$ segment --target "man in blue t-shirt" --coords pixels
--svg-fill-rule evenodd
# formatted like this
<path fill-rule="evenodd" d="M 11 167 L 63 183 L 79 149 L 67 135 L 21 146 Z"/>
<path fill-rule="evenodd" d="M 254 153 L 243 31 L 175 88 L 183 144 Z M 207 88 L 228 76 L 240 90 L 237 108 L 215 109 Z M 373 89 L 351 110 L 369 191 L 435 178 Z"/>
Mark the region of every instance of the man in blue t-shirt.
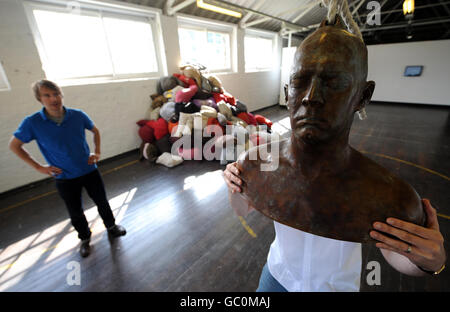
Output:
<path fill-rule="evenodd" d="M 80 254 L 86 258 L 90 252 L 90 242 L 91 232 L 83 211 L 81 195 L 83 186 L 97 206 L 100 215 L 109 234 L 113 237 L 125 235 L 127 231 L 121 226 L 115 224 L 115 220 L 106 196 L 104 185 L 100 174 L 97 168 L 97 162 L 100 157 L 100 133 L 88 115 L 81 110 L 68 108 L 63 105 L 63 95 L 59 86 L 49 80 L 42 80 L 35 83 L 32 87 L 36 98 L 43 106 L 41 110 L 25 118 L 15 132 L 9 143 L 10 149 L 20 158 L 39 172 L 55 178 L 57 190 L 64 201 L 68 210 L 72 224 L 76 230 L 81 241 Z M 23 144 L 35 140 L 48 165 L 41 165 L 23 148 Z M 85 128 L 94 133 L 95 153 L 91 153 L 85 137 Z"/>

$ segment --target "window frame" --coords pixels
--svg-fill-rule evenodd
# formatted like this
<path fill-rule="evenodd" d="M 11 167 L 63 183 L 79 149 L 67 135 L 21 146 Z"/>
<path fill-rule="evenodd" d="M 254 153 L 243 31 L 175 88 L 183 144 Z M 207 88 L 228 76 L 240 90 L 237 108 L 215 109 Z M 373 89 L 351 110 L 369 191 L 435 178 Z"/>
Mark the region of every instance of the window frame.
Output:
<path fill-rule="evenodd" d="M 177 33 L 180 28 L 196 30 L 206 31 L 206 33 L 211 32 L 226 34 L 228 34 L 230 39 L 229 42 L 229 61 L 228 59 L 229 67 L 227 68 L 217 69 L 213 69 L 207 68 L 207 72 L 216 74 L 225 73 L 233 73 L 237 72 L 237 53 L 236 49 L 237 27 L 236 25 L 227 23 L 219 22 L 203 18 L 195 17 L 190 16 L 182 14 L 176 14 L 178 26 L 177 27 Z M 180 53 L 180 62 L 184 62 L 181 58 L 181 54 Z M 180 52 L 182 47 L 180 45 Z M 178 40 L 179 43 L 179 37 Z"/>
<path fill-rule="evenodd" d="M 101 18 L 110 17 L 121 18 L 127 20 L 131 20 L 148 21 L 151 30 L 156 61 L 157 71 L 153 72 L 121 74 L 114 73 L 114 65 L 109 44 L 108 37 L 102 20 L 104 38 L 107 43 L 108 53 L 107 57 L 112 67 L 112 73 L 107 75 L 101 75 L 61 78 L 52 76 L 51 70 L 45 66 L 50 66 L 50 62 L 34 15 L 32 10 L 39 9 L 54 12 L 68 12 L 68 5 L 72 2 L 65 0 L 24 0 L 23 3 L 32 34 L 39 54 L 45 76 L 63 86 L 96 83 L 113 82 L 127 80 L 136 80 L 158 78 L 164 75 L 167 70 L 165 64 L 165 58 L 161 51 L 164 51 L 163 42 L 161 37 L 162 33 L 160 27 L 160 14 L 159 10 L 146 9 L 136 8 L 135 6 L 117 5 L 93 1 L 77 0 L 83 15 L 94 16 Z"/>
<path fill-rule="evenodd" d="M 245 73 L 259 72 L 272 71 L 276 69 L 278 44 L 277 37 L 278 34 L 276 33 L 247 28 L 245 31 L 243 38 L 244 52 L 244 69 Z M 259 38 L 264 39 L 268 39 L 272 41 L 272 63 L 270 67 L 258 68 L 247 68 L 245 60 L 245 37 Z"/>

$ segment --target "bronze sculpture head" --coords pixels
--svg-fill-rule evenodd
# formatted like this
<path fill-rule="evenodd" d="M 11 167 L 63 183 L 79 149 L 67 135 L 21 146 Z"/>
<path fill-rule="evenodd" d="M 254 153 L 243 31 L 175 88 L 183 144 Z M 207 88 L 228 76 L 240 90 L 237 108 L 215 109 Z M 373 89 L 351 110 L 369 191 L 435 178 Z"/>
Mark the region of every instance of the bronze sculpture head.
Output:
<path fill-rule="evenodd" d="M 304 40 L 297 50 L 294 61 L 294 65 L 291 72 L 287 101 L 291 119 L 292 133 L 295 138 L 307 143 L 328 143 L 348 137 L 354 113 L 362 108 L 370 101 L 375 85 L 373 81 L 367 82 L 367 50 L 361 39 L 342 28 L 339 17 L 335 25 L 327 25 L 324 21 L 319 28 Z"/>

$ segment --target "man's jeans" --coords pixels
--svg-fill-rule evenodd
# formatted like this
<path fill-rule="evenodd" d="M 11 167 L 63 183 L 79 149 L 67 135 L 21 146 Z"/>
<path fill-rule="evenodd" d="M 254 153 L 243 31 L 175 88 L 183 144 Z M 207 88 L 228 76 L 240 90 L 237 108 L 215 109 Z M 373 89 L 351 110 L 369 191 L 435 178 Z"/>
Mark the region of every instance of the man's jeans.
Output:
<path fill-rule="evenodd" d="M 97 169 L 92 172 L 83 176 L 73 179 L 56 179 L 56 187 L 60 196 L 61 196 L 65 203 L 71 219 L 72 224 L 78 233 L 78 237 L 82 240 L 88 240 L 91 236 L 91 232 L 87 221 L 83 211 L 82 202 L 82 188 L 84 187 L 89 195 L 98 207 L 98 210 L 106 228 L 108 228 L 115 225 L 115 220 L 106 196 L 104 185 L 102 179 L 98 170 Z"/>
<path fill-rule="evenodd" d="M 257 292 L 287 292 L 287 291 L 271 274 L 266 263 L 263 268 L 260 278 L 259 285 L 256 291 Z"/>

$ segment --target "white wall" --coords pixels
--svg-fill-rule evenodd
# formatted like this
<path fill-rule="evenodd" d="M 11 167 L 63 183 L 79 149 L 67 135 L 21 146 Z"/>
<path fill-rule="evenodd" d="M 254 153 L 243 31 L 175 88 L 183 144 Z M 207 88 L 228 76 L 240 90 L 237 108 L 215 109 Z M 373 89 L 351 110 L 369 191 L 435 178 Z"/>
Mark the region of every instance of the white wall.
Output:
<path fill-rule="evenodd" d="M 395 102 L 429 104 L 446 105 L 450 105 L 450 40 L 442 40 L 438 41 L 432 41 L 375 45 L 368 46 L 369 68 L 368 79 L 376 81 L 376 85 L 373 100 Z M 420 77 L 404 77 L 403 75 L 406 65 L 423 65 L 424 69 Z"/>
<path fill-rule="evenodd" d="M 35 101 L 29 86 L 34 82 L 45 77 L 40 60 L 21 0 L 0 0 L 0 59 L 11 86 L 11 91 L 0 91 L 0 193 L 8 190 L 45 178 L 16 157 L 8 148 L 9 140 L 23 118 L 41 108 L 41 104 Z M 140 143 L 135 122 L 146 117 L 150 102 L 149 95 L 156 92 L 157 79 L 142 80 L 63 87 L 65 106 L 83 109 L 94 121 L 102 136 L 102 158 L 105 159 L 137 148 Z M 239 29 L 237 35 L 238 41 L 237 50 L 238 60 L 237 73 L 218 75 L 226 90 L 247 105 L 250 111 L 269 106 L 278 103 L 280 71 L 280 59 L 275 70 L 266 72 L 244 73 L 243 30 Z M 177 72 L 180 56 L 177 33 L 177 21 L 175 17 L 161 16 L 161 25 L 168 72 L 170 74 Z M 38 160 L 44 162 L 36 144 L 33 142 L 24 146 Z M 92 149 L 92 136 L 90 132 L 86 135 Z M 277 44 L 281 52 L 281 39 Z"/>

